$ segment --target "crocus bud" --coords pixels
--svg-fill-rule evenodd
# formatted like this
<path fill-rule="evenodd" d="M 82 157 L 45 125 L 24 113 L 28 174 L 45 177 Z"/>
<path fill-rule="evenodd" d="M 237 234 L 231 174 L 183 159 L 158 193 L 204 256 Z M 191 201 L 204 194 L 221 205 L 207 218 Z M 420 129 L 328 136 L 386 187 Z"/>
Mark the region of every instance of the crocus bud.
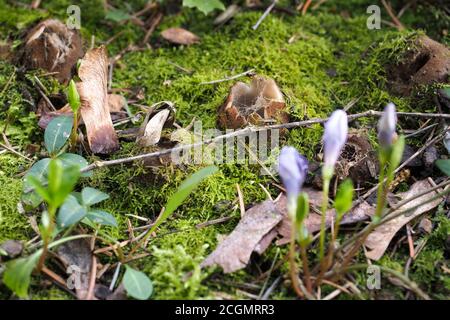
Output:
<path fill-rule="evenodd" d="M 278 169 L 280 176 L 285 187 L 288 199 L 296 202 L 302 186 L 306 178 L 308 169 L 308 162 L 306 158 L 298 153 L 296 149 L 292 147 L 283 147 L 280 154 L 279 158 Z"/>
<path fill-rule="evenodd" d="M 395 133 L 397 119 L 395 107 L 394 103 L 389 103 L 386 107 L 378 123 L 378 136 L 379 142 L 382 147 L 389 147 L 393 143 L 396 136 L 396 131 Z"/>
<path fill-rule="evenodd" d="M 348 129 L 348 121 L 346 112 L 342 110 L 337 110 L 332 113 L 329 119 L 325 124 L 325 131 L 323 136 L 324 150 L 324 166 L 325 170 L 332 173 L 335 165 L 340 154 L 345 144 L 347 139 Z"/>

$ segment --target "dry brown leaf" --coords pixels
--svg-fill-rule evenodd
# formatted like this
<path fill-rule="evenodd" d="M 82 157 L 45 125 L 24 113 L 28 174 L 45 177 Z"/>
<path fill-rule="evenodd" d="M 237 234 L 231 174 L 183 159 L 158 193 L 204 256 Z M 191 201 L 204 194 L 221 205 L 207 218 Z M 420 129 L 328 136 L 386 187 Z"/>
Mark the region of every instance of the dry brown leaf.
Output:
<path fill-rule="evenodd" d="M 189 31 L 182 28 L 171 28 L 164 30 L 161 34 L 161 36 L 166 40 L 172 43 L 176 44 L 185 45 L 189 45 L 194 44 L 200 42 L 200 38 L 196 35 Z"/>
<path fill-rule="evenodd" d="M 218 114 L 218 118 L 219 126 L 223 128 L 236 129 L 244 127 L 249 124 L 258 125 L 263 125 L 270 121 L 280 123 L 285 123 L 289 121 L 289 117 L 285 111 L 285 101 L 282 93 L 273 79 L 268 79 L 255 75 L 250 86 L 242 82 L 238 82 L 230 88 L 230 93 L 225 101 L 219 109 Z"/>
<path fill-rule="evenodd" d="M 111 113 L 115 112 L 119 112 L 123 110 L 127 104 L 127 102 L 125 98 L 121 95 L 115 94 L 109 94 L 108 97 L 108 102 L 109 112 Z"/>
<path fill-rule="evenodd" d="M 277 241 L 277 245 L 282 245 L 288 243 L 291 238 L 291 222 L 287 214 L 286 197 L 283 195 L 277 200 L 276 205 L 278 209 L 284 216 L 282 221 L 277 228 L 278 232 L 283 237 Z M 341 225 L 351 224 L 366 220 L 373 216 L 375 209 L 365 201 L 355 207 L 342 218 Z M 312 211 L 308 216 L 305 222 L 306 227 L 311 234 L 320 230 L 321 224 L 321 215 Z M 302 190 L 309 195 L 310 205 L 320 208 L 322 199 L 322 192 L 309 188 L 305 188 Z M 334 220 L 335 212 L 334 208 L 327 211 L 326 222 L 326 226 L 329 227 Z"/>
<path fill-rule="evenodd" d="M 19 55 L 21 64 L 28 69 L 43 69 L 49 72 L 56 72 L 55 76 L 61 83 L 67 83 L 72 77 L 72 72 L 73 68 L 79 59 L 83 56 L 82 41 L 81 35 L 79 31 L 75 29 L 69 29 L 65 24 L 58 20 L 54 19 L 49 19 L 41 22 L 29 31 L 24 41 L 24 44 Z"/>
<path fill-rule="evenodd" d="M 423 205 L 396 218 L 383 224 L 374 230 L 368 237 L 365 242 L 365 244 L 369 250 L 366 255 L 369 259 L 378 260 L 382 257 L 396 233 L 405 225 L 410 221 L 418 216 L 431 210 L 439 205 L 443 200 L 440 198 Z M 433 187 L 433 186 L 427 179 L 415 182 L 407 192 L 401 194 L 402 200 L 409 198 Z M 422 203 L 430 200 L 436 196 L 437 192 L 431 192 L 416 199 L 412 200 L 397 210 L 392 213 L 394 215 L 412 208 Z"/>
<path fill-rule="evenodd" d="M 170 111 L 169 109 L 165 109 L 160 111 L 150 119 L 146 125 L 143 136 L 138 139 L 139 144 L 144 147 L 152 146 L 158 143 L 161 137 L 161 133 L 164 125 L 169 117 Z"/>
<path fill-rule="evenodd" d="M 89 50 L 81 61 L 78 72 L 81 82 L 77 83 L 77 87 L 81 100 L 81 115 L 86 127 L 88 141 L 92 152 L 99 154 L 108 154 L 117 150 L 119 146 L 117 135 L 114 129 L 109 111 L 107 91 L 107 82 L 108 60 L 105 46 L 100 46 L 102 47 Z"/>
<path fill-rule="evenodd" d="M 278 211 L 276 207 L 272 201 L 268 200 L 256 205 L 247 211 L 232 233 L 226 237 L 208 257 L 202 262 L 201 266 L 204 267 L 218 264 L 223 268 L 224 273 L 229 273 L 244 268 L 247 264 L 253 251 L 262 249 L 257 247 L 263 237 L 269 233 L 281 220 L 282 216 Z"/>
<path fill-rule="evenodd" d="M 57 250 L 57 254 L 59 258 L 63 263 L 69 276 L 75 287 L 77 296 L 81 300 L 87 297 L 91 273 L 93 256 L 91 251 L 89 242 L 84 239 L 79 239 L 67 242 L 59 246 Z"/>

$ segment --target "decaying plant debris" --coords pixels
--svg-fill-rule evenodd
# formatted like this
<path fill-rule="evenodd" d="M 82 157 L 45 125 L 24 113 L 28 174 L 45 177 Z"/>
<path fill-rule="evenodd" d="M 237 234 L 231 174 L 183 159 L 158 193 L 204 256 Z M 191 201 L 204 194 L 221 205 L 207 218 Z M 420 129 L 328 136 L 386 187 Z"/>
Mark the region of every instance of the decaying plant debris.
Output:
<path fill-rule="evenodd" d="M 273 123 L 285 123 L 289 121 L 287 113 L 285 109 L 286 104 L 282 93 L 273 79 L 269 79 L 259 76 L 255 76 L 252 81 L 250 86 L 242 82 L 238 82 L 230 88 L 230 93 L 223 104 L 219 109 L 219 118 L 218 123 L 221 128 L 236 129 L 244 127 L 249 124 L 256 125 L 263 125 Z"/>
<path fill-rule="evenodd" d="M 176 1 L 120 4 L 105 2 L 105 17 L 82 6 L 82 31 L 69 29 L 62 21 L 41 18 L 66 15 L 50 2 L 33 1 L 30 16 L 13 23 L 0 15 L 0 181 L 7 192 L 0 192 L 0 278 L 11 261 L 28 257 L 42 247 L 44 212 L 50 208 L 45 200 L 34 209 L 21 202 L 22 180 L 34 165 L 55 159 L 81 165 L 83 175 L 74 189 L 74 197 L 81 198 L 80 191 L 91 186 L 108 193 L 97 212 L 110 211 L 113 222 L 100 226 L 101 218 L 81 222 L 57 235 L 53 240 L 69 235 L 85 237 L 50 248 L 43 269 L 35 267 L 28 293 L 30 298 L 65 298 L 109 300 L 139 298 L 129 294 L 124 284 L 125 273 L 132 267 L 154 282 L 152 299 L 201 299 L 218 298 L 291 299 L 296 295 L 301 299 L 363 298 L 444 299 L 448 296 L 448 198 L 432 191 L 405 204 L 401 202 L 444 183 L 441 191 L 448 188 L 448 179 L 435 164 L 448 157 L 444 145 L 450 100 L 448 31 L 442 14 L 448 6 L 444 1 L 387 2 L 391 15 L 383 15 L 382 30 L 367 32 L 365 2 L 299 1 L 299 7 L 279 2 L 267 3 L 258 0 L 229 5 L 226 11 L 215 10 L 206 17 L 192 9 L 182 13 Z M 196 163 L 174 164 L 171 150 L 199 143 L 205 153 L 216 147 L 194 129 L 195 121 L 202 121 L 204 129 L 235 129 L 235 135 L 262 130 L 264 126 L 277 125 L 282 131 L 279 147 L 294 146 L 309 160 L 309 175 L 302 190 L 310 197 L 309 215 L 304 223 L 312 241 L 306 253 L 314 282 L 311 292 L 292 290 L 293 280 L 286 271 L 290 266 L 287 244 L 292 240 L 292 226 L 287 207 L 286 191 L 277 175 L 267 171 L 266 165 L 276 165 L 279 149 L 275 148 L 267 163 L 217 163 L 218 172 L 204 180 L 175 210 L 169 200 L 181 190 L 186 191 L 185 177 L 209 167 Z M 388 214 L 399 215 L 357 240 L 374 220 L 380 164 L 376 122 L 384 105 L 390 101 L 395 102 L 399 116 L 396 131 L 407 138 L 401 166 L 386 189 Z M 317 263 L 323 194 L 321 126 L 334 109 L 344 109 L 349 114 L 349 136 L 336 165 L 325 207 L 325 225 L 329 239 L 342 226 L 336 241 L 324 240 L 333 254 L 322 263 L 327 267 L 322 274 Z M 42 133 L 52 119 L 61 116 L 73 119 L 73 108 L 68 102 L 67 82 L 74 79 L 81 101 L 78 137 L 54 152 L 43 149 Z M 341 182 L 351 178 L 354 185 L 353 206 L 336 225 L 335 201 Z M 376 262 L 382 270 L 382 290 L 366 290 L 366 266 Z M 299 241 L 295 248 L 298 279 L 305 280 L 307 269 Z M 13 293 L 0 280 L 0 299 L 27 298 Z M 13 1 L 3 5 L 14 13 L 23 5 Z M 173 213 L 158 225 L 167 209 Z M 412 30 L 422 28 L 429 36 Z M 218 74 L 231 75 L 219 80 Z"/>
<path fill-rule="evenodd" d="M 80 95 L 82 105 L 81 108 L 81 116 L 86 127 L 88 143 L 93 153 L 108 154 L 118 150 L 119 146 L 117 135 L 113 126 L 109 111 L 107 87 L 108 61 L 106 47 L 102 47 L 88 51 L 80 63 L 78 70 L 78 75 L 81 80 L 77 85 Z"/>
<path fill-rule="evenodd" d="M 388 72 L 391 85 L 391 90 L 396 93 L 402 95 L 408 95 L 419 86 L 428 85 L 435 83 L 448 83 L 450 80 L 450 49 L 444 45 L 435 41 L 427 36 L 420 36 L 411 43 L 411 49 L 406 53 L 404 57 L 398 65 L 390 67 Z"/>
<path fill-rule="evenodd" d="M 79 30 L 75 29 L 69 29 L 67 25 L 56 19 L 50 19 L 42 21 L 28 32 L 24 40 L 24 44 L 20 54 L 20 63 L 28 69 L 42 69 L 55 74 L 55 78 L 61 82 L 66 83 L 71 79 L 74 72 L 74 68 L 77 62 L 83 55 L 82 39 Z"/>

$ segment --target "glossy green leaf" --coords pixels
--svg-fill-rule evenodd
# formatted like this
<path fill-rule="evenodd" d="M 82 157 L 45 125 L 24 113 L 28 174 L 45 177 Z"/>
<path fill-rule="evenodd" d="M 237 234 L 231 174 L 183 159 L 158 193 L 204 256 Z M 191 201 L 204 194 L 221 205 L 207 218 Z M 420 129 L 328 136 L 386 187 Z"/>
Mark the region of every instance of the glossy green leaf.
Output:
<path fill-rule="evenodd" d="M 37 264 L 41 251 L 39 251 L 34 254 L 30 256 L 25 258 L 21 258 L 11 261 L 6 264 L 6 269 L 3 275 L 3 283 L 16 294 L 19 298 L 26 298 L 28 294 L 28 286 L 29 288 L 31 274 Z"/>
<path fill-rule="evenodd" d="M 72 117 L 68 116 L 61 116 L 51 120 L 46 129 L 44 135 L 44 140 L 47 151 L 52 155 L 58 153 L 67 141 L 70 136 L 72 128 L 73 122 Z"/>
<path fill-rule="evenodd" d="M 340 184 L 337 192 L 334 204 L 337 214 L 337 220 L 340 221 L 340 220 L 344 214 L 350 210 L 352 206 L 353 200 L 354 189 L 352 181 L 350 179 L 346 179 L 345 181 Z"/>
<path fill-rule="evenodd" d="M 109 198 L 109 195 L 96 189 L 89 187 L 85 187 L 82 191 L 81 193 L 82 197 L 82 201 L 84 205 L 90 206 L 96 204 L 105 200 Z"/>
<path fill-rule="evenodd" d="M 22 196 L 22 200 L 25 204 L 33 207 L 37 207 L 43 200 L 41 196 L 37 193 L 33 191 L 34 192 L 29 192 L 33 187 L 28 178 L 33 175 L 39 182 L 44 183 L 46 180 L 46 178 L 50 161 L 49 157 L 36 162 L 30 169 L 24 178 L 23 189 L 24 192 Z"/>
<path fill-rule="evenodd" d="M 93 222 L 97 224 L 110 226 L 117 227 L 118 225 L 116 220 L 114 216 L 107 212 L 100 210 L 90 210 L 87 214 L 87 218 Z"/>
<path fill-rule="evenodd" d="M 211 175 L 217 172 L 218 168 L 215 166 L 209 166 L 200 170 L 193 174 L 181 183 L 178 189 L 169 199 L 166 205 L 163 213 L 155 223 L 151 229 L 150 228 L 149 234 L 156 230 L 156 228 L 168 218 L 188 196 L 202 181 Z"/>
<path fill-rule="evenodd" d="M 78 93 L 75 82 L 72 80 L 71 80 L 68 87 L 68 92 L 67 97 L 68 95 L 68 101 L 71 108 L 74 113 L 76 113 L 81 105 L 79 93 Z"/>
<path fill-rule="evenodd" d="M 89 165 L 89 164 L 85 158 L 77 154 L 69 153 L 62 153 L 57 159 L 61 160 L 63 167 L 68 168 L 66 167 L 73 166 L 78 166 L 80 170 Z M 88 177 L 92 176 L 92 172 L 91 171 L 89 172 L 85 172 L 80 175 L 83 177 Z"/>
<path fill-rule="evenodd" d="M 64 168 L 61 161 L 57 159 L 53 159 L 50 163 L 49 167 L 48 176 L 48 190 L 51 195 L 52 199 L 52 204 L 55 208 L 60 206 L 64 202 L 66 198 L 73 190 L 80 176 L 80 172 L 78 166 L 73 166 Z"/>
<path fill-rule="evenodd" d="M 450 160 L 446 160 L 441 159 L 437 160 L 436 160 L 435 164 L 442 172 L 448 176 L 450 176 Z"/>
<path fill-rule="evenodd" d="M 144 273 L 134 269 L 126 265 L 126 271 L 123 278 L 123 284 L 128 294 L 132 297 L 139 300 L 147 300 L 151 295 L 153 291 L 153 285 L 150 279 Z"/>
<path fill-rule="evenodd" d="M 225 7 L 223 3 L 219 0 L 206 0 L 208 1 L 202 0 L 183 0 L 183 6 L 191 8 L 196 8 L 200 11 L 204 13 L 206 15 L 216 9 L 225 10 Z"/>
<path fill-rule="evenodd" d="M 82 220 L 87 214 L 87 212 L 85 208 L 79 204 L 77 200 L 73 195 L 69 195 L 66 200 L 62 205 L 59 211 L 57 218 L 57 223 L 60 228 L 66 228 Z"/>

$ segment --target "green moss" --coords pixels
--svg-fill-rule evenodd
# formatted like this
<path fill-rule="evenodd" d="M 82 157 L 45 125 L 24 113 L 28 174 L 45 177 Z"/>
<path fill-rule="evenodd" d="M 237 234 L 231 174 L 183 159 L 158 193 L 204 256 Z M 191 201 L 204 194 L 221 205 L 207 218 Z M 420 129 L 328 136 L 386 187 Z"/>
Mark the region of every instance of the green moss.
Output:
<path fill-rule="evenodd" d="M 20 178 L 14 177 L 20 167 L 24 164 L 22 160 L 17 160 L 17 156 L 13 155 L 4 154 L 0 156 L 0 185 L 5 187 L 0 188 L 0 242 L 11 239 L 24 240 L 29 240 L 29 236 L 31 232 L 31 228 L 26 216 L 18 213 L 17 206 L 19 202 L 22 191 L 22 182 Z"/>

